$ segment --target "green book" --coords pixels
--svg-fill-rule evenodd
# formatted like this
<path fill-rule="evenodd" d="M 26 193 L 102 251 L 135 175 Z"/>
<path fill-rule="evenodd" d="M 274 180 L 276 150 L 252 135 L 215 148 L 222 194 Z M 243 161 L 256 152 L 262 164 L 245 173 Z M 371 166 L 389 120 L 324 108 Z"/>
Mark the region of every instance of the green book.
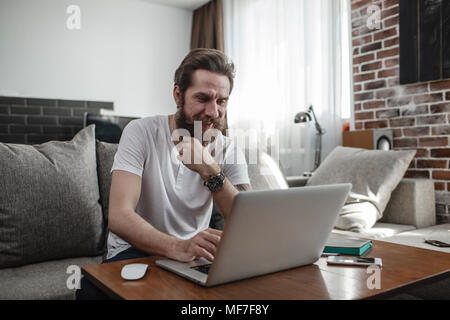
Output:
<path fill-rule="evenodd" d="M 351 238 L 338 238 L 330 237 L 327 241 L 324 248 L 323 253 L 335 253 L 347 255 L 355 255 L 359 256 L 366 252 L 372 245 L 372 240 L 367 240 Z"/>

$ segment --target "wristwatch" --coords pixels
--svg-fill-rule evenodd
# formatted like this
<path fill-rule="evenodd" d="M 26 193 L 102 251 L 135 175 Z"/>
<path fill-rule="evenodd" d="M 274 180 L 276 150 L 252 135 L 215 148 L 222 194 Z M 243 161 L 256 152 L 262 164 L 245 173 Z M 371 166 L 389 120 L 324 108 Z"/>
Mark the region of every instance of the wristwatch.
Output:
<path fill-rule="evenodd" d="M 225 177 L 222 171 L 215 175 L 211 175 L 207 181 L 204 181 L 204 185 L 207 186 L 210 191 L 216 191 L 220 190 L 223 186 L 225 178 Z"/>

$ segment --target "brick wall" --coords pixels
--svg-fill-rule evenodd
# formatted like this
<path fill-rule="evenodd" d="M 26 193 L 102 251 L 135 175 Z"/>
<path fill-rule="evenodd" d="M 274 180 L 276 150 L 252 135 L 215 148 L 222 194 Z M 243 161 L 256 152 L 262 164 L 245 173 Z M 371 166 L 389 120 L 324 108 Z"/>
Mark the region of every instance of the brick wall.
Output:
<path fill-rule="evenodd" d="M 394 133 L 394 149 L 417 149 L 417 153 L 405 177 L 433 179 L 435 186 L 437 219 L 438 223 L 450 222 L 450 147 L 449 143 L 450 129 L 450 80 L 428 82 L 406 85 L 399 85 L 399 0 L 352 0 L 352 29 L 354 96 L 354 122 L 355 130 L 381 128 L 392 128 Z M 367 26 L 367 19 L 372 15 L 368 13 L 368 6 L 373 4 L 378 6 L 381 10 L 381 29 L 370 30 Z"/>
<path fill-rule="evenodd" d="M 95 114 L 99 114 L 101 109 L 113 109 L 113 102 L 85 101 L 45 99 L 10 97 L 0 96 L 0 142 L 9 143 L 36 144 L 52 140 L 69 140 L 83 127 L 83 116 L 85 112 Z"/>

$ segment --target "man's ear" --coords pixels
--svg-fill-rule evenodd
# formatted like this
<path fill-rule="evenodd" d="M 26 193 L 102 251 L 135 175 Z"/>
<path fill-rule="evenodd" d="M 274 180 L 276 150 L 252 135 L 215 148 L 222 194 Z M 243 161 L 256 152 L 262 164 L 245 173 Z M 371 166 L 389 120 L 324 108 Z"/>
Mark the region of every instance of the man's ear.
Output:
<path fill-rule="evenodd" d="M 180 86 L 176 85 L 173 90 L 173 96 L 176 103 L 177 107 L 181 106 L 182 102 L 181 96 L 181 92 L 179 87 Z"/>

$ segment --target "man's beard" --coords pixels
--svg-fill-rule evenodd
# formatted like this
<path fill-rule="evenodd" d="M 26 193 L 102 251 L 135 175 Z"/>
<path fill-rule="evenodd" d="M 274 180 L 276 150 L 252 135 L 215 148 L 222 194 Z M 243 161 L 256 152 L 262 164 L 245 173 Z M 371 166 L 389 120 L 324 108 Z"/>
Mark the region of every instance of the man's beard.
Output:
<path fill-rule="evenodd" d="M 203 133 L 203 128 L 200 124 L 201 133 L 200 137 L 195 136 L 194 123 L 193 121 L 197 121 L 202 122 L 202 120 L 194 118 L 192 122 L 188 120 L 184 111 L 184 105 L 179 107 L 175 115 L 175 119 L 176 125 L 178 129 L 184 129 L 188 131 L 191 137 L 194 137 L 200 140 L 200 141 L 204 146 L 210 141 L 202 141 L 204 132 Z M 211 129 L 216 129 L 220 131 L 224 134 L 226 127 L 226 122 L 225 118 L 209 119 L 203 119 L 203 121 L 208 122 L 212 121 L 213 125 Z"/>

